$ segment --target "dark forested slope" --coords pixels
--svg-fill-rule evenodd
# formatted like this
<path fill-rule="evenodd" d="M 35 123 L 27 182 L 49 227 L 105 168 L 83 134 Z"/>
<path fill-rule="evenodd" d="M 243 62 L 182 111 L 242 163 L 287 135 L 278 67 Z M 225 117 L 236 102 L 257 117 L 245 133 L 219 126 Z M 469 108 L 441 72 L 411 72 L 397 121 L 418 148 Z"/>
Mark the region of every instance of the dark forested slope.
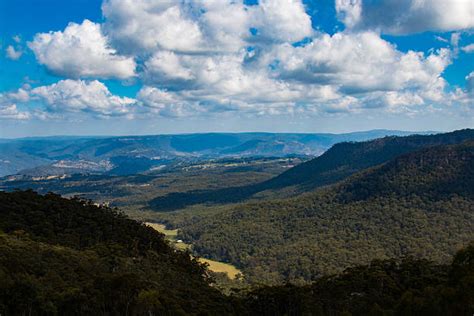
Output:
<path fill-rule="evenodd" d="M 345 267 L 369 262 L 375 258 L 397 257 L 409 254 L 444 262 L 458 249 L 474 238 L 474 142 L 470 141 L 462 144 L 431 147 L 400 156 L 383 165 L 365 170 L 336 185 L 290 199 L 244 204 L 210 217 L 205 217 L 182 227 L 182 237 L 193 243 L 198 253 L 232 263 L 243 269 L 248 278 L 254 281 L 272 282 L 291 281 L 309 281 L 328 273 L 340 271 Z"/>
<path fill-rule="evenodd" d="M 221 293 L 209 286 L 205 268 L 187 254 L 174 251 L 159 233 L 108 208 L 102 208 L 77 200 L 68 200 L 52 194 L 42 196 L 30 191 L 8 193 L 0 192 L 0 315 L 53 314 L 71 315 L 80 314 L 101 314 L 114 315 L 123 314 L 207 314 L 210 310 L 217 314 L 231 313 L 233 309 Z"/>
<path fill-rule="evenodd" d="M 262 287 L 248 294 L 244 302 L 247 310 L 251 310 L 254 315 L 388 315 L 450 315 L 454 316 L 463 315 L 470 316 L 474 311 L 474 242 L 467 247 L 459 251 L 449 265 L 439 265 L 427 260 L 408 257 L 402 259 L 374 260 L 368 265 L 349 268 L 339 275 L 324 277 L 309 285 L 300 287 L 290 285 L 273 287 Z"/>
<path fill-rule="evenodd" d="M 300 185 L 312 188 L 334 183 L 364 169 L 384 163 L 394 158 L 403 154 L 415 151 L 422 148 L 440 145 L 458 144 L 464 141 L 474 139 L 474 130 L 466 129 L 443 134 L 427 135 L 415 135 L 403 137 L 392 136 L 364 142 L 345 142 L 336 144 L 324 154 L 319 157 L 297 166 L 266 182 L 266 187 L 271 188 L 279 188 L 292 185 Z"/>

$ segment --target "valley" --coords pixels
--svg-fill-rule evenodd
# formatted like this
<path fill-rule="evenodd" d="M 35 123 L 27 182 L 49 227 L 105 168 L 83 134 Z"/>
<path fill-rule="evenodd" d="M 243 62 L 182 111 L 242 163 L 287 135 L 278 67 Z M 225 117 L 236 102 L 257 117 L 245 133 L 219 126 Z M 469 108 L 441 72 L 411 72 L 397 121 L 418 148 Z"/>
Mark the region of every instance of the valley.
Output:
<path fill-rule="evenodd" d="M 200 257 L 198 260 L 201 263 L 208 265 L 208 269 L 212 272 L 217 273 L 222 273 L 226 275 L 230 280 L 234 280 L 242 277 L 242 272 L 235 267 L 227 263 L 217 261 Z M 185 243 L 181 240 L 177 239 L 178 231 L 177 229 L 170 230 L 168 228 L 167 230 L 165 225 L 161 224 L 146 222 L 145 225 L 151 227 L 160 233 L 164 234 L 173 247 L 181 251 L 186 250 L 192 250 L 192 245 Z"/>
<path fill-rule="evenodd" d="M 367 264 L 373 259 L 406 256 L 424 257 L 443 263 L 473 238 L 472 146 L 473 130 L 462 130 L 450 133 L 399 137 L 393 136 L 360 142 L 340 142 L 316 158 L 300 157 L 261 157 L 223 158 L 192 162 L 175 162 L 172 166 L 130 175 L 92 174 L 78 174 L 36 177 L 25 175 L 6 176 L 0 182 L 0 187 L 8 191 L 15 189 L 32 189 L 41 193 L 54 192 L 67 197 L 75 196 L 119 209 L 129 216 L 142 222 L 157 223 L 154 227 L 166 235 L 175 247 L 208 260 L 210 271 L 227 272 L 231 276 L 241 272 L 246 284 L 280 284 L 284 282 L 306 284 L 324 276 L 341 272 L 348 266 Z"/>
<path fill-rule="evenodd" d="M 423 311 L 457 310 L 463 315 L 470 299 L 471 255 L 474 237 L 474 130 L 467 129 L 448 133 L 385 137 L 366 141 L 337 143 L 317 157 L 291 155 L 283 157 L 228 157 L 194 161 L 176 161 L 169 166 L 128 174 L 89 173 L 19 174 L 2 177 L 0 181 L 0 248 L 7 261 L 0 260 L 0 270 L 16 277 L 5 286 L 18 292 L 25 282 L 32 288 L 35 306 L 48 306 L 43 293 L 59 311 L 84 306 L 90 311 L 99 309 L 105 304 L 111 309 L 131 308 L 137 311 L 176 311 L 183 314 L 206 313 L 249 315 L 269 312 L 284 316 L 290 308 L 297 314 L 343 314 L 345 310 L 361 315 L 369 309 L 403 312 L 405 306 Z M 62 292 L 75 287 L 90 298 L 86 304 L 72 291 L 66 298 L 41 284 L 45 274 L 49 284 L 56 284 Z M 37 266 L 26 259 L 32 256 L 40 263 L 50 259 L 50 265 Z M 94 300 L 96 293 L 110 293 L 123 297 L 118 301 L 101 294 Z M 27 309 L 29 305 L 7 306 L 13 311 Z M 93 276 L 85 276 L 82 271 L 94 271 Z M 431 295 L 436 295 L 437 303 L 433 305 Z M 114 293 L 114 284 L 122 284 Z"/>

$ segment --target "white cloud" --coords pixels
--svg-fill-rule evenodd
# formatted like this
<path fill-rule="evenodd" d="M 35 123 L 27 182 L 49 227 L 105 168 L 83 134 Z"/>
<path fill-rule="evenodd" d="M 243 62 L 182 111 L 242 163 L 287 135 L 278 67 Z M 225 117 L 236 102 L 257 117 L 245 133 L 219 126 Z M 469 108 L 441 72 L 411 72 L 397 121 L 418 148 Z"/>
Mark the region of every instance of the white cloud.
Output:
<path fill-rule="evenodd" d="M 432 9 L 419 5 L 423 0 L 379 1 L 380 8 L 393 10 L 367 21 L 376 10 L 374 2 L 358 0 L 336 0 L 339 15 L 349 29 L 332 35 L 313 31 L 310 18 L 301 0 L 260 0 L 257 5 L 246 5 L 240 0 L 188 0 L 184 1 L 104 0 L 102 7 L 105 22 L 98 24 L 86 20 L 81 24 L 70 23 L 63 31 L 38 34 L 29 45 L 39 61 L 54 73 L 70 78 L 115 78 L 124 79 L 136 76 L 143 86 L 134 99 L 115 96 L 100 81 L 62 80 L 55 84 L 11 93 L 9 98 L 17 102 L 40 101 L 46 105 L 46 113 L 83 112 L 100 116 L 153 114 L 170 117 L 209 115 L 219 113 L 259 115 L 309 115 L 321 113 L 347 113 L 369 111 L 385 111 L 393 113 L 418 113 L 432 106 L 447 104 L 453 99 L 466 100 L 466 91 L 459 92 L 455 97 L 446 92 L 447 83 L 441 75 L 456 55 L 460 33 L 454 33 L 449 40 L 439 37 L 442 42 L 451 42 L 454 49 L 442 49 L 425 53 L 412 51 L 402 52 L 371 28 L 394 34 L 413 32 L 435 25 L 445 27 L 449 22 L 427 21 L 423 18 L 441 10 L 437 1 Z M 407 7 L 408 16 L 402 21 L 396 13 Z M 304 45 L 293 44 L 307 38 Z"/>
<path fill-rule="evenodd" d="M 347 26 L 345 27 L 351 28 L 355 26 L 360 23 L 362 10 L 362 0 L 335 0 L 337 14 L 339 19 Z"/>
<path fill-rule="evenodd" d="M 290 45 L 280 45 L 266 59 L 277 61 L 274 73 L 278 78 L 306 83 L 329 85 L 333 85 L 339 88 L 341 92 L 352 94 L 374 91 L 394 91 L 409 88 L 415 88 L 420 89 L 437 81 L 450 61 L 449 51 L 443 49 L 428 56 L 412 51 L 405 53 L 396 50 L 395 47 L 372 32 L 362 33 L 337 33 L 332 36 L 325 34 L 304 47 L 294 47 Z"/>
<path fill-rule="evenodd" d="M 377 106 L 374 97 L 380 97 L 379 107 L 387 108 L 404 107 L 409 100 L 418 105 L 442 100 L 446 83 L 440 75 L 451 61 L 451 54 L 445 49 L 426 55 L 418 52 L 401 52 L 374 32 L 349 32 L 337 33 L 333 36 L 314 32 L 311 26 L 311 19 L 300 0 L 261 0 L 257 5 L 247 6 L 242 1 L 194 0 L 180 2 L 170 1 L 151 2 L 144 0 L 105 0 L 102 7 L 105 20 L 101 27 L 92 23 L 108 50 L 111 44 L 119 52 L 134 58 L 140 63 L 138 76 L 146 86 L 136 95 L 141 103 L 161 115 L 178 116 L 212 112 L 238 111 L 260 113 L 281 113 L 354 111 Z M 361 1 L 355 0 L 350 1 L 338 0 L 337 5 L 347 24 L 357 28 L 366 13 Z M 295 48 L 292 43 L 311 37 L 312 43 Z M 453 35 L 452 42 L 458 42 Z"/>
<path fill-rule="evenodd" d="M 470 53 L 474 52 L 474 43 L 467 45 L 462 47 L 461 50 L 462 50 L 466 53 Z"/>
<path fill-rule="evenodd" d="M 8 105 L 0 105 L 0 119 L 17 120 L 26 120 L 30 118 L 31 117 L 29 113 L 20 111 L 15 104 L 12 104 Z"/>
<path fill-rule="evenodd" d="M 42 86 L 35 88 L 30 91 L 30 96 L 37 99 L 47 104 L 47 110 L 53 112 L 86 112 L 101 116 L 113 116 L 130 114 L 132 110 L 132 105 L 136 102 L 135 99 L 113 95 L 104 84 L 96 80 L 91 81 L 77 80 L 73 80 L 67 79 L 48 86 Z"/>
<path fill-rule="evenodd" d="M 82 24 L 71 23 L 62 31 L 36 34 L 32 42 L 27 43 L 34 52 L 39 63 L 44 65 L 52 72 L 59 75 L 71 78 L 91 77 L 100 78 L 113 78 L 126 79 L 134 76 L 136 64 L 133 58 L 121 56 L 117 55 L 115 50 L 109 44 L 107 37 L 102 34 L 101 26 L 88 20 L 84 20 Z"/>
<path fill-rule="evenodd" d="M 377 30 L 387 34 L 407 34 L 428 31 L 447 31 L 464 30 L 474 27 L 474 6 L 472 0 L 456 0 L 452 1 L 444 0 L 384 0 L 380 1 L 362 0 L 336 0 L 336 8 L 339 17 L 349 29 L 359 29 Z"/>
<path fill-rule="evenodd" d="M 20 50 L 15 50 L 15 48 L 11 45 L 9 45 L 6 49 L 6 55 L 9 59 L 14 60 L 18 60 L 22 55 L 22 51 Z"/>
<path fill-rule="evenodd" d="M 166 96 L 172 96 L 172 102 L 167 102 L 166 109 L 178 106 L 180 115 L 192 115 L 192 110 L 197 114 L 212 112 L 238 111 L 244 113 L 276 114 L 291 113 L 348 112 L 383 107 L 392 112 L 413 112 L 408 103 L 419 106 L 442 101 L 445 96 L 446 81 L 440 76 L 451 61 L 451 55 L 448 49 L 441 49 L 426 56 L 422 53 L 410 51 L 406 53 L 400 52 L 391 44 L 372 31 L 361 33 L 337 33 L 332 36 L 325 34 L 314 37 L 312 43 L 296 47 L 288 43 L 269 45 L 264 52 L 257 53 L 242 51 L 232 54 L 204 55 L 187 55 L 160 51 L 151 57 L 145 64 L 144 78 L 149 86 L 145 91 L 149 94 L 153 85 L 161 93 L 167 89 Z M 162 107 L 164 101 L 154 102 Z M 154 104 L 150 100 L 144 104 Z"/>
<path fill-rule="evenodd" d="M 449 43 L 449 40 L 441 36 L 435 35 L 434 38 L 439 41 L 445 43 Z"/>
<path fill-rule="evenodd" d="M 259 32 L 263 37 L 284 42 L 296 42 L 312 35 L 311 17 L 306 13 L 303 4 L 298 0 L 261 0 L 255 14 L 256 26 Z"/>
<path fill-rule="evenodd" d="M 474 117 L 474 71 L 470 73 L 465 77 L 466 85 L 465 89 L 457 88 L 450 96 L 454 104 L 461 105 L 462 110 L 467 117 Z"/>
<path fill-rule="evenodd" d="M 30 87 L 26 86 L 17 90 L 16 92 L 11 92 L 6 94 L 6 97 L 10 100 L 24 103 L 29 101 L 30 99 L 30 97 L 28 89 Z"/>
<path fill-rule="evenodd" d="M 0 120 L 4 119 L 7 120 L 26 120 L 30 118 L 31 116 L 28 112 L 22 111 L 18 109 L 14 99 L 15 95 L 4 94 L 0 94 Z"/>
<path fill-rule="evenodd" d="M 214 52 L 235 52 L 245 46 L 250 34 L 249 28 L 253 26 L 252 20 L 252 16 L 255 10 L 246 6 L 242 3 L 238 1 L 206 0 L 196 1 L 198 6 L 205 12 L 199 16 L 198 22 L 203 33 L 206 38 L 207 50 Z"/>
<path fill-rule="evenodd" d="M 156 87 L 144 86 L 137 95 L 137 100 L 144 106 L 149 108 L 152 113 L 167 117 L 175 117 L 192 116 L 205 111 L 205 109 L 199 106 L 198 102 L 187 102 L 179 98 L 174 94 L 165 90 L 154 88 Z"/>
<path fill-rule="evenodd" d="M 144 75 L 146 80 L 152 82 L 168 86 L 182 85 L 195 79 L 191 69 L 183 65 L 182 58 L 174 53 L 169 51 L 158 51 L 149 59 L 144 63 L 145 69 Z"/>
<path fill-rule="evenodd" d="M 102 6 L 103 13 L 106 18 L 104 28 L 120 51 L 131 54 L 156 53 L 157 49 L 183 53 L 236 52 L 246 46 L 249 42 L 266 41 L 295 42 L 312 35 L 311 19 L 300 0 L 261 0 L 258 5 L 247 6 L 241 1 L 211 0 L 201 0 L 178 2 L 173 1 L 119 0 L 105 0 Z M 256 29 L 258 33 L 255 37 L 251 35 L 250 28 Z"/>
<path fill-rule="evenodd" d="M 122 51 L 129 53 L 152 52 L 158 49 L 164 49 L 190 52 L 199 50 L 203 43 L 203 37 L 197 23 L 188 17 L 186 15 L 179 2 L 169 1 L 123 0 L 105 0 L 102 6 L 103 13 L 106 18 L 104 27 L 107 33 L 118 48 Z"/>

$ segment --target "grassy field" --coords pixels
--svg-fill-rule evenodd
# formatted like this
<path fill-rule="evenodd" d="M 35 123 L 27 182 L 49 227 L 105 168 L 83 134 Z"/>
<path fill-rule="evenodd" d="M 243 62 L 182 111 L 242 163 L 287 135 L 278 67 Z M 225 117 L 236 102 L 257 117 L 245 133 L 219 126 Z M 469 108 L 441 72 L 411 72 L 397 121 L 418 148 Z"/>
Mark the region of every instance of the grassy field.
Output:
<path fill-rule="evenodd" d="M 177 229 L 171 230 L 166 229 L 166 226 L 162 224 L 154 223 L 146 222 L 148 223 L 144 223 L 148 226 L 151 227 L 159 232 L 164 234 L 168 239 L 172 239 L 172 240 L 176 239 L 176 238 L 178 231 Z"/>
<path fill-rule="evenodd" d="M 204 258 L 199 258 L 199 261 L 203 263 L 207 263 L 209 266 L 209 270 L 210 270 L 217 273 L 224 273 L 232 280 L 236 279 L 239 275 L 243 275 L 241 271 L 239 270 L 234 266 L 230 264 L 212 260 Z"/>
<path fill-rule="evenodd" d="M 200 262 L 208 264 L 209 270 L 218 273 L 224 273 L 232 280 L 236 279 L 239 275 L 243 275 L 241 271 L 234 266 L 230 264 L 212 260 L 204 258 L 199 258 Z M 162 224 L 146 222 L 145 224 L 150 227 L 165 235 L 168 240 L 173 243 L 173 246 L 180 250 L 191 249 L 192 246 L 183 242 L 179 242 L 176 238 L 178 231 L 177 229 L 172 230 L 166 229 L 166 226 Z"/>

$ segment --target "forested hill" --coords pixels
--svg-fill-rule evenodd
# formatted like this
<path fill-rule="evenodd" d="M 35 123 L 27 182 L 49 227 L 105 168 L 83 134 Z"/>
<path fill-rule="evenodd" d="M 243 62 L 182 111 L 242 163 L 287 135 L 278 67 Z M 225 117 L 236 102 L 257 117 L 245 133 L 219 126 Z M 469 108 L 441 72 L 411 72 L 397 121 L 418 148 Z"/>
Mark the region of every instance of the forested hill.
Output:
<path fill-rule="evenodd" d="M 264 188 L 279 188 L 287 186 L 296 185 L 304 186 L 308 188 L 314 188 L 336 182 L 364 169 L 384 163 L 400 155 L 411 152 L 421 148 L 440 145 L 458 144 L 464 141 L 474 139 L 474 130 L 470 129 L 466 129 L 448 133 L 431 135 L 415 135 L 402 137 L 392 136 L 364 142 L 344 142 L 336 144 L 321 156 L 299 165 L 266 182 Z"/>
<path fill-rule="evenodd" d="M 381 166 L 366 170 L 353 176 L 339 184 L 289 199 L 244 204 L 211 216 L 181 224 L 182 237 L 194 244 L 198 253 L 218 260 L 231 262 L 241 268 L 250 280 L 269 283 L 286 281 L 306 282 L 326 274 L 340 271 L 346 267 L 366 263 L 375 258 L 397 257 L 409 254 L 419 257 L 425 257 L 441 262 L 447 261 L 456 249 L 474 239 L 474 141 L 469 141 L 458 145 L 436 146 L 400 156 Z"/>
<path fill-rule="evenodd" d="M 382 164 L 400 155 L 418 150 L 422 148 L 440 145 L 458 144 L 464 141 L 474 139 L 474 129 L 466 129 L 448 133 L 429 135 L 415 135 L 402 137 L 394 136 L 363 142 L 344 142 L 336 144 L 322 155 L 309 161 L 296 166 L 269 180 L 259 183 L 246 186 L 225 188 L 226 189 L 178 193 L 174 193 L 156 198 L 150 202 L 150 207 L 158 211 L 164 211 L 183 208 L 189 205 L 207 203 L 224 203 L 239 202 L 262 195 L 270 198 L 294 195 L 309 191 L 319 187 L 335 183 L 346 178 L 355 173 L 364 169 Z"/>
<path fill-rule="evenodd" d="M 442 200 L 457 196 L 463 197 L 474 200 L 474 138 L 461 144 L 430 147 L 413 153 L 402 155 L 377 168 L 371 169 L 358 175 L 336 187 L 338 199 L 345 202 L 353 202 L 366 200 L 376 197 L 404 196 L 417 195 L 434 200 Z"/>
<path fill-rule="evenodd" d="M 173 250 L 159 233 L 108 208 L 101 208 L 76 200 L 68 200 L 52 194 L 42 196 L 30 191 L 8 193 L 0 192 L 0 315 L 90 315 L 185 314 L 208 314 L 210 310 L 217 314 L 232 314 L 233 308 L 221 293 L 209 286 L 205 276 L 206 269 L 186 254 Z"/>

